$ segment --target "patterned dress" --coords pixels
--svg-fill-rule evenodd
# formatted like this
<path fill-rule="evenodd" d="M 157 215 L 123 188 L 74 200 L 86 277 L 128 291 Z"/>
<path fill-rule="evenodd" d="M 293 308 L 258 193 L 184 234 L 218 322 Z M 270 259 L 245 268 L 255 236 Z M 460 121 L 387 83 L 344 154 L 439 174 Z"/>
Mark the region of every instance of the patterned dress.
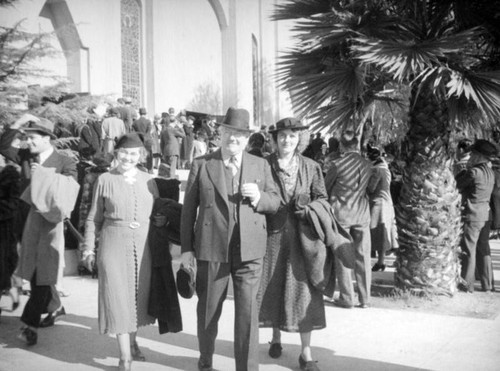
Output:
<path fill-rule="evenodd" d="M 97 179 L 91 208 L 85 227 L 85 249 L 92 250 L 94 245 L 94 234 L 100 232 L 99 245 L 97 257 L 99 288 L 98 301 L 99 305 L 98 314 L 99 328 L 101 333 L 123 334 L 137 331 L 138 327 L 153 323 L 155 319 L 147 314 L 151 272 L 151 258 L 147 240 L 150 216 L 154 200 L 158 194 L 157 186 L 149 174 L 139 171 L 133 184 L 128 183 L 123 175 L 114 169 L 108 173 L 104 173 Z"/>
<path fill-rule="evenodd" d="M 282 169 L 278 163 L 277 156 L 275 152 L 268 157 L 272 170 L 274 180 L 279 186 L 282 199 L 281 206 L 276 214 L 267 216 L 267 224 L 268 234 L 266 254 L 264 258 L 262 278 L 258 296 L 258 301 L 260 308 L 259 319 L 260 327 L 275 327 L 288 332 L 308 332 L 326 327 L 323 297 L 322 293 L 312 286 L 307 277 L 299 234 L 298 221 L 294 215 L 292 207 L 293 199 L 299 194 L 308 194 L 312 200 L 319 198 L 326 198 L 326 192 L 320 166 L 316 162 L 297 154 L 289 167 Z"/>

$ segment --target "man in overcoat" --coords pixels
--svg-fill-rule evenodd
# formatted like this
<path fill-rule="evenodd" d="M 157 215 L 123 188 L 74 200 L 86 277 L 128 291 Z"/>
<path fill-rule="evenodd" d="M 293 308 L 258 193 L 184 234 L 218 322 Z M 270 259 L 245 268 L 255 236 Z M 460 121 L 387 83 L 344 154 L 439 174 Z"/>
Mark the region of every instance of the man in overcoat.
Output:
<path fill-rule="evenodd" d="M 182 264 L 191 265 L 195 256 L 197 261 L 196 292 L 198 297 L 197 314 L 200 357 L 197 368 L 204 371 L 212 370 L 212 359 L 222 306 L 226 296 L 230 276 L 233 281 L 235 310 L 234 351 L 236 370 L 258 370 L 258 311 L 256 298 L 259 287 L 267 236 L 265 214 L 276 212 L 281 202 L 267 161 L 244 152 L 250 135 L 248 110 L 229 108 L 221 128 L 222 135 L 221 148 L 213 153 L 195 159 L 188 178 L 181 219 Z"/>
<path fill-rule="evenodd" d="M 176 177 L 176 171 L 180 154 L 180 147 L 178 138 L 184 138 L 185 136 L 184 130 L 173 125 L 173 118 L 169 119 L 171 120 L 166 120 L 162 131 L 160 135 L 160 144 L 162 152 L 162 158 L 163 162 L 170 166 L 170 177 Z"/>
<path fill-rule="evenodd" d="M 52 122 L 43 119 L 39 121 L 30 121 L 21 129 L 26 133 L 29 156 L 25 153 L 20 153 L 23 176 L 29 179 L 30 183 L 20 198 L 30 206 L 23 233 L 17 275 L 31 282 L 31 293 L 20 320 L 26 325 L 18 337 L 29 345 L 37 344 L 37 330 L 40 325 L 41 315 L 48 310 L 49 304 L 53 305 L 55 311 L 60 304 L 55 287 L 64 257 L 64 219 L 69 216 L 74 206 L 78 192 L 79 186 L 76 180 L 77 176 L 76 163 L 73 159 L 57 152 L 52 145 L 51 139 L 55 139 Z M 55 305 L 52 301 L 59 301 Z"/>
<path fill-rule="evenodd" d="M 370 162 L 361 156 L 358 149 L 358 139 L 353 131 L 347 130 L 341 137 L 341 143 L 342 155 L 335 158 L 330 162 L 330 166 L 325 178 L 325 183 L 329 201 L 333 208 L 339 222 L 349 233 L 353 240 L 352 246 L 354 255 L 353 267 L 357 283 L 359 307 L 364 308 L 368 307 L 370 301 L 371 267 L 370 215 L 367 188 L 372 172 Z M 354 305 L 354 293 L 352 279 L 352 269 L 344 264 L 346 260 L 335 258 L 335 265 L 340 293 L 339 300 L 333 304 L 351 309 Z"/>
<path fill-rule="evenodd" d="M 475 273 L 477 268 L 483 290 L 488 291 L 492 289 L 492 280 L 491 255 L 489 243 L 490 217 L 490 201 L 495 181 L 494 173 L 491 167 L 490 158 L 498 153 L 494 144 L 486 140 L 480 139 L 475 142 L 472 147 L 467 169 L 463 170 L 456 175 L 457 187 L 462 194 L 463 214 L 464 223 L 461 244 L 462 253 L 461 258 L 461 276 L 465 283 L 459 284 L 459 289 L 470 293 L 474 292 Z M 479 263 L 476 267 L 476 256 Z"/>

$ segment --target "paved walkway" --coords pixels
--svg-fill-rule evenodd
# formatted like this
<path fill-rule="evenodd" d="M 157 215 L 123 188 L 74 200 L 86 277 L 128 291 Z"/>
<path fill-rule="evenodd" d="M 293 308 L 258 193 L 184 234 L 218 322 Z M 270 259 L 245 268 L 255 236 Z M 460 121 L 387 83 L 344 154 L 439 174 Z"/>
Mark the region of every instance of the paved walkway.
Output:
<path fill-rule="evenodd" d="M 415 370 L 500 371 L 500 315 L 493 319 L 480 319 L 398 310 L 374 308 L 345 310 L 326 304 L 327 328 L 312 333 L 313 354 L 321 370 L 351 370 L 410 371 Z M 23 305 L 14 312 L 3 311 L 0 321 L 0 371 L 64 371 L 117 370 L 118 353 L 116 340 L 112 337 L 99 335 L 97 328 L 97 280 L 89 277 L 70 276 L 65 278 L 65 287 L 71 296 L 62 299 L 68 315 L 59 318 L 54 327 L 39 330 L 39 344 L 27 348 L 16 337 L 20 327 L 19 319 Z M 142 328 L 138 334 L 138 341 L 147 359 L 145 363 L 133 362 L 133 371 L 196 370 L 198 357 L 196 333 L 196 298 L 188 300 L 180 298 L 185 331 L 177 334 L 159 335 L 157 326 Z M 300 351 L 299 334 L 282 333 L 283 355 L 279 360 L 269 359 L 267 352 L 271 329 L 261 329 L 260 334 L 260 371 L 299 370 L 297 359 Z M 233 348 L 233 306 L 230 297 L 224 306 L 214 359 L 214 370 L 225 371 L 234 371 Z M 493 241 L 493 249 L 497 282 L 495 287 L 500 288 L 500 242 Z M 10 302 L 7 297 L 1 297 L 0 308 L 10 308 Z M 383 274 L 384 279 L 391 276 L 386 270 Z M 482 292 L 473 295 L 487 295 Z M 490 295 L 500 295 L 499 291 Z"/>

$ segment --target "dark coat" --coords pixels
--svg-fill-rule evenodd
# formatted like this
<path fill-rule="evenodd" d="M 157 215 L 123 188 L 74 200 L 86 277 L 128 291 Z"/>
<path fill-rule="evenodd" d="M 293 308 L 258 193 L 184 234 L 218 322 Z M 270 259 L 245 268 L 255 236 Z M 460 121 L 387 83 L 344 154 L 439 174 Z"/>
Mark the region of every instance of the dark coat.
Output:
<path fill-rule="evenodd" d="M 227 263 L 229 258 L 229 244 L 230 240 L 228 228 L 230 213 L 221 149 L 216 152 L 196 158 L 193 162 L 187 184 L 181 220 L 181 244 L 183 252 L 194 251 L 195 255 L 198 260 Z M 266 160 L 242 152 L 241 179 L 257 184 L 261 193 L 260 200 L 255 208 L 250 204 L 241 200 L 239 204 L 241 255 L 242 262 L 261 258 L 265 255 L 266 249 L 267 231 L 265 214 L 275 213 L 279 206 L 280 202 L 277 189 L 272 177 L 270 168 Z"/>
<path fill-rule="evenodd" d="M 177 332 L 182 331 L 182 320 L 176 285 L 172 265 L 172 257 L 169 248 L 169 240 L 174 240 L 178 239 L 180 219 L 180 213 L 181 205 L 174 200 L 163 198 L 157 198 L 154 203 L 148 238 L 151 254 L 152 266 L 150 292 L 148 310 L 148 314 L 154 317 L 158 320 L 160 334 L 171 332 Z M 155 215 L 161 215 L 167 217 L 167 224 L 160 226 L 155 226 Z"/>
<path fill-rule="evenodd" d="M 493 171 L 488 163 L 484 162 L 476 165 L 469 169 L 461 172 L 456 175 L 457 187 L 462 194 L 462 203 L 464 207 L 463 215 L 465 221 L 488 221 L 490 217 L 490 209 L 489 205 L 495 181 L 495 177 Z"/>
<path fill-rule="evenodd" d="M 162 151 L 163 157 L 176 156 L 180 156 L 180 149 L 179 142 L 177 138 L 184 138 L 185 134 L 183 130 L 179 128 L 168 125 L 163 130 L 160 136 L 160 144 Z"/>

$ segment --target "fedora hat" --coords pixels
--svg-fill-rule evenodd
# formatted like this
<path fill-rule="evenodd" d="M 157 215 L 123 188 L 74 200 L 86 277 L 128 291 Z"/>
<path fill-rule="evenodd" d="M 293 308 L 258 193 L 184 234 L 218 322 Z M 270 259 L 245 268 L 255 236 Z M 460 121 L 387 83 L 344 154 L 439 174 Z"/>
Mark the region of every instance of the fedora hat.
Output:
<path fill-rule="evenodd" d="M 283 130 L 289 129 L 296 130 L 301 130 L 309 128 L 305 125 L 303 125 L 301 121 L 293 117 L 288 117 L 278 121 L 272 128 L 270 127 L 268 131 L 271 133 L 276 132 Z"/>
<path fill-rule="evenodd" d="M 230 107 L 227 112 L 222 123 L 220 124 L 221 126 L 249 133 L 253 131 L 250 127 L 249 122 L 249 118 L 250 118 L 248 110 Z"/>
<path fill-rule="evenodd" d="M 188 299 L 194 295 L 195 291 L 196 283 L 195 285 L 196 279 L 196 273 L 195 269 L 191 266 L 187 267 L 183 265 L 181 265 L 176 275 L 177 290 L 181 297 Z"/>
<path fill-rule="evenodd" d="M 53 133 L 54 127 L 54 123 L 48 119 L 42 118 L 38 121 L 29 121 L 25 124 L 23 125 L 22 130 L 27 133 L 30 132 L 35 132 L 45 136 L 49 136 L 53 139 L 56 139 L 56 135 Z"/>
<path fill-rule="evenodd" d="M 475 141 L 475 142 L 472 146 L 472 151 L 474 151 L 484 156 L 489 158 L 490 157 L 496 156 L 498 153 L 497 147 L 492 143 L 486 140 L 482 139 L 479 139 Z"/>

